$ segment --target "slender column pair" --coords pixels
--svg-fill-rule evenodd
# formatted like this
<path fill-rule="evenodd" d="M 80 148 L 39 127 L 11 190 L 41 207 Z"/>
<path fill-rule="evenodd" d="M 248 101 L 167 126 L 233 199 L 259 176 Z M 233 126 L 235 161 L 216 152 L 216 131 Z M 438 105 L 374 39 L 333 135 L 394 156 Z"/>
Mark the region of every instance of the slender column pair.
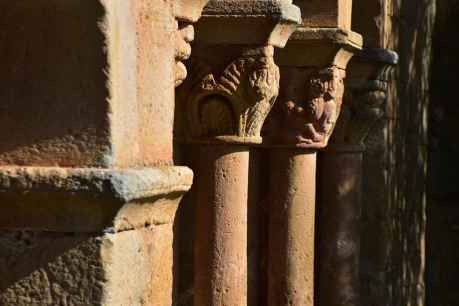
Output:
<path fill-rule="evenodd" d="M 185 115 L 178 128 L 177 140 L 196 144 L 199 161 L 195 169 L 196 205 L 196 227 L 194 247 L 194 306 L 256 305 L 256 301 L 248 300 L 248 220 L 249 165 L 250 147 L 262 143 L 260 132 L 263 124 L 277 97 L 279 88 L 279 70 L 274 61 L 274 47 L 283 47 L 300 21 L 300 11 L 288 1 L 272 1 L 267 6 L 265 1 L 245 1 L 243 14 L 240 1 L 211 1 L 204 11 L 203 18 L 197 27 L 197 39 L 192 58 L 189 64 L 190 78 L 179 89 L 179 105 Z"/>
<path fill-rule="evenodd" d="M 397 61 L 397 55 L 389 50 L 379 49 L 364 49 L 351 60 L 348 69 L 349 78 L 346 82 L 347 93 L 344 102 L 342 111 L 334 134 L 331 139 L 331 145 L 321 154 L 319 168 L 320 188 L 319 193 L 318 236 L 319 298 L 321 306 L 356 305 L 362 305 L 360 294 L 360 252 L 361 230 L 362 190 L 363 170 L 362 165 L 367 140 L 377 127 L 384 114 L 387 86 L 388 73 L 390 69 Z M 374 203 L 365 203 L 366 206 Z"/>
<path fill-rule="evenodd" d="M 313 5 L 305 1 L 299 1 L 298 5 L 304 10 L 303 23 L 292 36 L 286 47 L 276 54 L 276 61 L 279 65 L 281 73 L 280 94 L 263 130 L 264 145 L 270 156 L 270 166 L 271 180 L 269 194 L 270 205 L 269 214 L 268 302 L 270 306 L 282 306 L 286 305 L 301 306 L 312 306 L 315 302 L 315 261 L 316 179 L 316 165 L 317 151 L 326 147 L 335 127 L 341 108 L 347 64 L 356 50 L 361 49 L 362 37 L 350 30 L 350 5 L 340 6 L 335 0 L 335 13 L 321 19 L 313 14 L 320 13 L 320 5 Z"/>

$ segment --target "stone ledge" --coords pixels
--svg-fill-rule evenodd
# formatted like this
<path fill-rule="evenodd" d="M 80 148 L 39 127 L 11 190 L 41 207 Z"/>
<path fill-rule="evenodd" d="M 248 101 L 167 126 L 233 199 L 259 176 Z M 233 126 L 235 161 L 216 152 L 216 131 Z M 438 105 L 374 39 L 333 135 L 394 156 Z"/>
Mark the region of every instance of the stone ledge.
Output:
<path fill-rule="evenodd" d="M 30 229 L 72 232 L 98 232 L 110 229 L 114 231 L 126 230 L 151 224 L 160 224 L 172 222 L 176 208 L 181 197 L 191 186 L 193 178 L 192 171 L 185 167 L 173 167 L 137 169 L 55 168 L 51 167 L 0 167 L 0 229 Z"/>
<path fill-rule="evenodd" d="M 364 48 L 364 49 L 356 53 L 355 57 L 351 60 L 348 71 L 347 85 L 350 85 L 354 88 L 358 87 L 353 84 L 364 83 L 370 80 L 375 80 L 387 82 L 392 79 L 391 74 L 398 62 L 398 54 L 392 50 L 376 48 Z M 387 90 L 387 84 L 384 86 L 379 86 L 380 84 L 372 82 L 375 84 L 368 84 L 371 86 L 377 85 L 379 90 Z M 362 84 L 361 85 L 364 90 L 366 85 Z"/>
<path fill-rule="evenodd" d="M 317 67 L 321 68 L 335 66 L 342 69 L 346 68 L 348 62 L 352 57 L 356 51 L 361 50 L 363 43 L 363 39 L 361 35 L 355 32 L 339 28 L 311 28 L 299 27 L 292 35 L 285 48 L 280 50 L 276 54 L 276 61 L 280 66 L 303 67 Z"/>
<path fill-rule="evenodd" d="M 265 16 L 272 19 L 290 21 L 293 23 L 301 23 L 301 13 L 298 7 L 291 4 L 291 1 L 280 0 L 255 1 L 251 0 L 237 1 L 233 0 L 215 1 L 215 0 L 208 3 L 203 12 L 203 17 L 223 17 L 227 16 L 234 17 L 247 18 L 259 16 Z"/>
<path fill-rule="evenodd" d="M 293 43 L 307 43 L 316 42 L 320 43 L 327 42 L 339 45 L 345 45 L 356 50 L 361 49 L 363 44 L 363 37 L 359 34 L 355 32 L 339 28 L 306 28 L 302 27 L 298 29 L 292 35 L 290 41 Z"/>
<path fill-rule="evenodd" d="M 203 14 L 196 28 L 197 30 L 196 41 L 204 44 L 213 45 L 225 44 L 258 45 L 272 45 L 278 47 L 284 47 L 292 33 L 294 32 L 301 22 L 301 13 L 298 7 L 286 0 L 248 1 L 223 0 L 221 1 L 210 1 L 208 5 L 204 8 Z"/>
<path fill-rule="evenodd" d="M 399 57 L 398 54 L 394 51 L 388 49 L 376 48 L 365 48 L 360 51 L 356 53 L 355 58 L 358 59 L 379 62 L 384 63 L 390 65 L 394 65 L 398 64 Z"/>

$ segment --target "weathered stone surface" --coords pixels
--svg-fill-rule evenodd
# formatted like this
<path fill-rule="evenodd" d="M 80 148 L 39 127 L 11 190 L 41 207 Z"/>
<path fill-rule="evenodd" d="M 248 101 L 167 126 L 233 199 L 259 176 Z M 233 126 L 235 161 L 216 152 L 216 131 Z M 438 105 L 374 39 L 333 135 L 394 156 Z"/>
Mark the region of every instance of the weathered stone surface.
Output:
<path fill-rule="evenodd" d="M 175 16 L 178 20 L 186 22 L 191 23 L 197 22 L 201 15 L 202 11 L 205 6 L 210 0 L 178 0 L 174 2 L 174 10 Z"/>
<path fill-rule="evenodd" d="M 344 80 L 345 70 L 333 68 L 323 70 L 307 68 L 283 67 L 281 71 L 282 77 L 279 97 L 263 129 L 265 144 L 270 145 L 302 147 L 308 149 L 318 149 L 326 146 L 336 124 L 340 111 L 344 89 Z"/>
<path fill-rule="evenodd" d="M 213 72 L 211 67 L 199 62 L 193 69 L 197 76 L 190 79 L 194 86 L 185 89 L 186 99 L 182 102 L 186 108 L 188 115 L 186 128 L 182 131 L 187 141 L 247 143 L 261 143 L 260 132 L 265 119 L 271 109 L 278 94 L 279 82 L 279 68 L 274 64 L 273 55 L 273 47 L 250 49 L 240 57 L 229 64 L 222 73 Z"/>
<path fill-rule="evenodd" d="M 155 223 L 171 223 L 175 210 L 182 195 L 190 188 L 193 178 L 193 174 L 187 167 L 173 167 L 132 170 L 109 170 L 97 169 L 21 167 L 0 167 L 0 199 L 3 212 L 0 217 L 0 228 L 17 228 L 64 231 L 68 232 L 77 231 L 95 232 L 111 227 L 117 230 L 123 230 Z"/>
<path fill-rule="evenodd" d="M 345 69 L 349 61 L 357 50 L 361 49 L 363 41 L 362 36 L 355 32 L 338 28 L 322 28 L 316 29 L 314 28 L 300 27 L 292 34 L 291 38 L 285 48 L 276 52 L 276 62 L 281 66 L 308 67 L 314 67 L 323 68 L 331 66 L 335 66 L 341 69 Z M 309 52 L 303 52 L 306 48 Z"/>
<path fill-rule="evenodd" d="M 249 150 L 244 146 L 228 146 L 210 145 L 200 147 L 200 156 L 199 177 L 197 177 L 197 198 L 194 264 L 194 305 L 247 305 L 247 212 L 248 190 Z"/>
<path fill-rule="evenodd" d="M 353 0 L 294 0 L 294 3 L 300 7 L 301 9 L 303 21 L 303 25 L 307 27 L 330 28 L 338 28 L 349 29 L 351 28 L 352 12 L 352 6 Z"/>
<path fill-rule="evenodd" d="M 174 63 L 170 61 L 174 57 L 175 41 L 174 37 L 175 25 L 173 9 L 170 1 L 153 2 L 144 0 L 128 1 L 50 1 L 42 0 L 32 1 L 20 0 L 0 3 L 0 12 L 2 41 L 8 41 L 0 51 L 0 61 L 2 68 L 0 72 L 2 109 L 0 113 L 0 128 L 3 132 L 0 136 L 0 165 L 55 166 L 75 167 L 146 166 L 172 163 L 172 131 L 174 91 Z"/>
<path fill-rule="evenodd" d="M 279 87 L 279 70 L 274 61 L 274 46 L 283 47 L 300 21 L 299 10 L 288 1 L 216 1 L 208 3 L 196 28 L 196 40 L 189 66 L 190 76 L 178 90 L 178 113 L 182 115 L 176 119 L 176 139 L 183 142 L 200 143 L 199 150 L 200 160 L 194 169 L 199 175 L 196 181 L 196 235 L 194 243 L 194 272 L 193 297 L 195 305 L 247 305 L 254 300 L 255 292 L 248 296 L 249 281 L 248 272 L 248 209 L 249 145 L 261 143 L 260 130 L 277 96 Z"/>
<path fill-rule="evenodd" d="M 85 2 L 74 0 L 66 1 L 18 1 L 0 3 L 0 61 L 1 67 L 0 110 L 0 198 L 0 305 L 152 305 L 169 306 L 173 304 L 173 278 L 176 268 L 173 264 L 173 232 L 175 212 L 182 195 L 191 187 L 193 174 L 188 168 L 172 167 L 172 136 L 174 109 L 174 88 L 187 74 L 181 61 L 190 56 L 190 44 L 195 35 L 190 23 L 197 21 L 207 0 L 193 1 L 105 0 Z"/>
<path fill-rule="evenodd" d="M 113 234 L 82 234 L 18 231 L 0 231 L 0 270 L 2 277 L 0 281 L 0 304 L 7 305 L 171 305 L 172 291 L 172 225 L 150 226 L 137 230 Z"/>
<path fill-rule="evenodd" d="M 299 9 L 288 0 L 266 0 L 262 1 L 252 0 L 211 0 L 203 12 L 203 16 L 197 24 L 198 32 L 197 40 L 202 43 L 215 45 L 222 44 L 239 44 L 239 43 L 255 45 L 272 45 L 278 47 L 284 47 L 293 32 L 301 21 L 301 14 Z"/>
<path fill-rule="evenodd" d="M 368 224 L 361 221 L 362 206 L 368 209 L 381 198 L 376 196 L 378 190 L 362 189 L 362 181 L 366 182 L 363 186 L 368 189 L 375 177 L 380 177 L 381 173 L 372 174 L 365 172 L 367 176 L 363 176 L 363 166 L 368 166 L 363 161 L 366 143 L 373 145 L 369 150 L 374 151 L 374 139 L 379 143 L 384 143 L 384 136 L 375 129 L 381 127 L 379 123 L 384 116 L 386 105 L 387 82 L 390 69 L 396 63 L 397 57 L 393 51 L 379 49 L 364 49 L 352 58 L 348 66 L 348 77 L 345 82 L 346 92 L 336 129 L 330 140 L 330 145 L 321 155 L 319 166 L 320 180 L 318 225 L 318 259 L 319 299 L 322 305 L 356 305 L 367 304 L 369 300 L 361 298 L 361 288 L 366 291 L 368 283 L 369 266 L 377 260 L 374 253 L 381 252 L 380 248 L 371 248 L 365 238 L 368 233 L 363 233 L 360 226 Z M 387 242 L 383 239 L 378 239 L 370 245 Z M 362 203 L 363 192 L 368 203 Z M 385 183 L 378 180 L 380 189 Z M 326 293 L 333 290 L 333 296 Z M 364 246 L 362 252 L 361 242 Z"/>
<path fill-rule="evenodd" d="M 263 130 L 264 144 L 271 146 L 294 146 L 309 149 L 317 149 L 326 147 L 340 113 L 344 90 L 345 68 L 355 52 L 361 47 L 362 37 L 356 33 L 336 28 L 326 29 L 313 29 L 302 26 L 295 32 L 286 47 L 276 53 L 276 60 L 281 68 L 281 81 L 279 98 L 268 118 Z"/>
<path fill-rule="evenodd" d="M 316 160 L 316 152 L 307 152 L 303 149 L 285 148 L 273 148 L 270 152 L 269 168 L 270 172 L 269 197 L 269 205 L 268 280 L 268 286 L 267 293 L 269 306 L 281 306 L 285 305 L 300 306 L 314 306 L 314 258 L 315 222 Z"/>
<path fill-rule="evenodd" d="M 318 208 L 317 258 L 318 300 L 322 306 L 339 306 L 343 305 L 354 306 L 360 305 L 360 266 L 361 194 L 363 146 L 352 149 L 345 145 L 338 145 L 330 144 L 326 151 L 320 154 L 318 168 L 319 173 Z"/>

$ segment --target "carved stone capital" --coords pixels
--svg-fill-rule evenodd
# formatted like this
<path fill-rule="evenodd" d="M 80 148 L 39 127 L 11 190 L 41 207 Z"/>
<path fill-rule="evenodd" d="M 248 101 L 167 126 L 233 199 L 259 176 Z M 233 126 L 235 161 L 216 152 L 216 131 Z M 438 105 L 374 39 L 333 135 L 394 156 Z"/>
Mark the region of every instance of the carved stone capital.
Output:
<path fill-rule="evenodd" d="M 203 9 L 209 0 L 180 0 L 175 2 L 174 10 L 176 21 L 176 26 L 175 37 L 176 47 L 175 58 L 176 62 L 175 73 L 175 87 L 179 86 L 187 76 L 187 71 L 185 66 L 181 61 L 187 60 L 191 55 L 191 47 L 190 43 L 194 40 L 194 28 L 192 24 L 196 22 L 200 17 Z"/>
<path fill-rule="evenodd" d="M 340 113 L 344 90 L 344 82 L 347 64 L 354 54 L 360 48 L 362 41 L 361 36 L 356 33 L 338 28 L 318 29 L 300 27 L 292 36 L 285 48 L 280 50 L 276 54 L 276 62 L 280 65 L 281 79 L 279 98 L 263 129 L 264 144 L 268 146 L 288 146 L 309 149 L 318 149 L 326 147 Z"/>
<path fill-rule="evenodd" d="M 184 103 L 187 115 L 187 123 L 184 127 L 184 135 L 188 141 L 200 141 L 209 142 L 218 141 L 238 143 L 261 143 L 260 132 L 265 119 L 271 109 L 278 94 L 279 86 L 279 70 L 273 60 L 273 46 L 247 50 L 242 56 L 234 60 L 221 71 L 210 66 L 198 60 L 191 61 L 191 69 L 196 77 L 189 80 L 193 85 L 186 89 L 187 93 Z"/>
<path fill-rule="evenodd" d="M 340 118 L 339 118 L 336 130 L 331 140 L 335 148 L 340 145 L 353 146 L 363 146 L 371 131 L 376 124 L 384 117 L 387 98 L 388 82 L 392 69 L 397 62 L 397 54 L 389 50 L 379 49 L 364 49 L 355 56 L 348 65 L 348 78 L 345 83 L 346 87 L 346 92 Z"/>
<path fill-rule="evenodd" d="M 363 143 L 372 128 L 384 115 L 384 108 L 386 100 L 387 82 L 375 80 L 369 81 L 364 84 L 359 84 L 358 88 L 352 88 L 352 86 L 348 86 L 341 112 L 336 129 L 331 140 L 332 145 L 342 145 L 363 146 Z"/>
<path fill-rule="evenodd" d="M 345 75 L 345 70 L 334 67 L 322 69 L 290 67 L 283 67 L 281 71 L 282 76 L 280 94 L 275 106 L 268 119 L 263 131 L 266 144 L 284 145 L 315 149 L 325 147 L 334 129 L 341 106 L 344 88 L 343 80 Z"/>
<path fill-rule="evenodd" d="M 177 140 L 200 142 L 227 142 L 243 144 L 257 144 L 262 142 L 260 134 L 264 122 L 278 94 L 279 86 L 279 70 L 274 61 L 274 47 L 283 47 L 290 36 L 301 22 L 300 11 L 290 0 L 211 0 L 204 10 L 203 15 L 196 26 L 197 34 L 193 55 L 188 64 L 190 76 L 187 80 L 177 91 L 177 109 L 175 135 Z"/>

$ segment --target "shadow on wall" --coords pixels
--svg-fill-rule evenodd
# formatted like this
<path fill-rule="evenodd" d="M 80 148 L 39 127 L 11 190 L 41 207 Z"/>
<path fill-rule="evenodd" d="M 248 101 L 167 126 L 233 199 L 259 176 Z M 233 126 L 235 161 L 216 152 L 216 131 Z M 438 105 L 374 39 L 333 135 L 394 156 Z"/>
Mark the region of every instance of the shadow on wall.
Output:
<path fill-rule="evenodd" d="M 98 303 L 102 300 L 104 282 L 105 278 L 101 264 L 98 239 L 90 234 L 75 235 L 68 233 L 35 232 L 27 231 L 10 231 L 0 230 L 0 305 L 33 305 L 57 303 L 79 305 L 88 305 Z M 86 262 L 87 266 L 80 264 Z"/>
<path fill-rule="evenodd" d="M 435 21 L 436 3 L 431 0 L 393 0 L 392 34 L 389 38 L 389 48 L 397 51 L 401 57 L 396 74 L 395 83 L 389 95 L 389 123 L 387 140 L 389 151 L 387 157 L 388 168 L 389 206 L 387 210 L 389 234 L 387 270 L 389 286 L 390 305 L 418 306 L 425 305 L 425 247 L 427 188 L 427 161 L 428 127 L 427 123 L 429 99 L 432 46 L 431 38 Z"/>
<path fill-rule="evenodd" d="M 435 29 L 433 39 L 433 56 L 431 101 L 429 109 L 429 143 L 428 192 L 427 214 L 428 218 L 427 225 L 427 305 L 432 306 L 452 306 L 459 305 L 459 293 L 458 288 L 459 276 L 459 161 L 457 157 L 459 153 L 459 105 L 456 97 L 459 80 L 457 73 L 459 69 L 459 42 L 456 37 L 459 26 L 459 0 L 437 0 L 437 13 Z"/>
<path fill-rule="evenodd" d="M 106 79 L 107 59 L 102 47 L 105 43 L 100 23 L 104 15 L 104 9 L 98 1 L 62 0 L 16 0 L 14 1 L 0 1 L 0 128 L 0 165 L 11 164 L 23 165 L 68 166 L 100 165 L 103 161 L 97 159 L 103 154 L 95 155 L 98 147 L 107 147 L 106 143 L 108 103 L 104 103 L 107 96 Z"/>

